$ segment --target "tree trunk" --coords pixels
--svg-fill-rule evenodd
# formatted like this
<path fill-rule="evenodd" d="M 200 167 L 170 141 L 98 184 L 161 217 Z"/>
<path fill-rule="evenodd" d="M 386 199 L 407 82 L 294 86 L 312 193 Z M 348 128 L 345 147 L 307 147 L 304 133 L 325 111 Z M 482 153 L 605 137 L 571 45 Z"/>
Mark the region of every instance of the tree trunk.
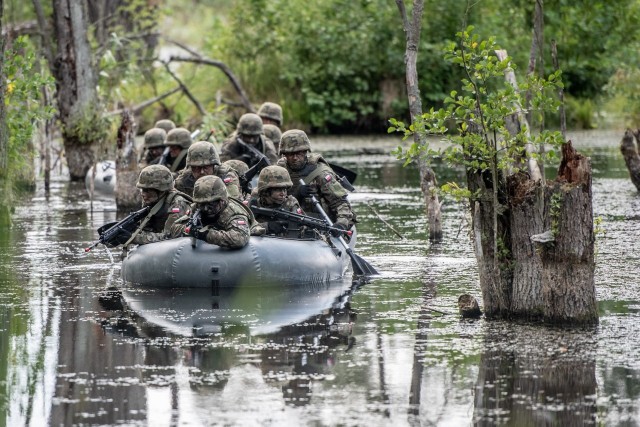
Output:
<path fill-rule="evenodd" d="M 620 149 L 625 161 L 627 167 L 629 171 L 631 180 L 638 191 L 640 191 L 640 156 L 638 152 L 634 138 L 640 143 L 640 130 L 634 131 L 627 129 L 621 141 Z"/>
<path fill-rule="evenodd" d="M 122 119 L 121 124 L 118 130 L 118 139 L 117 144 L 118 148 L 116 160 L 116 182 L 115 193 L 116 205 L 118 210 L 130 210 L 141 206 L 141 197 L 135 185 L 139 174 L 137 161 L 139 157 L 135 144 L 136 125 L 132 114 L 128 111 L 122 112 Z"/>
<path fill-rule="evenodd" d="M 422 107 L 418 82 L 417 65 L 417 57 L 421 31 L 421 23 L 424 6 L 424 0 L 414 0 L 411 21 L 408 20 L 403 0 L 396 0 L 403 22 L 403 28 L 405 32 L 406 40 L 405 62 L 406 66 L 406 84 L 412 124 L 422 115 Z M 436 175 L 423 158 L 418 158 L 421 188 L 424 197 L 429 230 L 429 240 L 438 242 L 442 240 L 441 206 L 438 200 Z M 414 142 L 423 147 L 426 143 L 425 136 L 420 132 L 414 132 Z"/>
<path fill-rule="evenodd" d="M 87 21 L 84 9 L 84 2 L 69 0 L 53 0 L 54 26 L 57 45 L 57 51 L 54 63 L 50 65 L 56 82 L 59 117 L 62 124 L 62 136 L 71 180 L 83 180 L 89 168 L 93 165 L 95 157 L 95 145 L 104 135 L 104 127 L 97 99 L 96 82 L 96 74 L 92 64 L 91 52 L 87 37 Z"/>
<path fill-rule="evenodd" d="M 10 180 L 7 173 L 8 159 L 8 144 L 9 136 L 7 131 L 6 122 L 5 97 L 6 89 L 6 77 L 4 71 L 5 43 L 5 38 L 0 36 L 0 198 L 3 202 L 0 205 L 0 228 L 8 227 L 11 222 L 10 210 L 11 200 L 10 195 L 11 191 Z M 3 0 L 0 0 L 0 33 L 1 35 L 4 27 Z"/>
<path fill-rule="evenodd" d="M 485 312 L 488 317 L 519 318 L 542 320 L 552 323 L 598 323 L 594 273 L 594 244 L 590 164 L 588 159 L 577 154 L 569 142 L 563 145 L 563 156 L 557 180 L 544 185 L 539 181 L 533 181 L 525 174 L 517 174 L 508 178 L 505 185 L 499 185 L 500 214 L 497 223 L 498 244 L 494 246 L 493 203 L 489 197 L 472 200 L 474 238 Z M 469 174 L 468 182 L 471 192 L 480 189 L 484 195 L 492 192 L 490 179 L 477 174 Z"/>

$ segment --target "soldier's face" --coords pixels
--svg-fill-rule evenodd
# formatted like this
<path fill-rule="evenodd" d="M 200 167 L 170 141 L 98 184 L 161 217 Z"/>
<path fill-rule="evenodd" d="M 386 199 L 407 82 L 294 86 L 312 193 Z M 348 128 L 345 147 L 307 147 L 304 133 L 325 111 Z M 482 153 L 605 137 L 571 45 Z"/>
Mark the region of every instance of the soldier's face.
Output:
<path fill-rule="evenodd" d="M 170 147 L 169 145 L 170 156 L 173 158 L 177 157 L 180 153 L 182 151 L 182 147 L 181 147 L 177 145 L 171 145 Z"/>
<path fill-rule="evenodd" d="M 164 150 L 164 147 L 155 147 L 149 149 L 149 154 L 150 152 L 151 157 L 156 158 L 162 155 Z"/>
<path fill-rule="evenodd" d="M 243 142 L 253 145 L 257 145 L 259 141 L 259 135 L 254 135 L 240 134 L 240 138 L 241 138 Z"/>
<path fill-rule="evenodd" d="M 272 203 L 280 205 L 283 204 L 287 196 L 288 192 L 286 188 L 273 188 L 275 189 L 271 189 L 269 196 L 271 200 Z"/>
<path fill-rule="evenodd" d="M 226 205 L 226 201 L 221 199 L 216 201 L 200 204 L 200 208 L 204 216 L 209 217 L 214 217 L 222 211 Z"/>
<path fill-rule="evenodd" d="M 263 124 L 271 124 L 279 127 L 280 124 L 276 121 L 272 119 L 265 117 L 261 117 Z"/>
<path fill-rule="evenodd" d="M 307 160 L 307 152 L 305 149 L 304 151 L 300 151 L 289 153 L 284 153 L 284 157 L 286 158 L 287 164 L 292 170 L 299 170 L 303 168 L 306 164 Z"/>
<path fill-rule="evenodd" d="M 160 196 L 160 192 L 154 189 L 146 188 L 141 188 L 140 191 L 144 206 L 148 206 L 154 204 L 158 201 Z"/>
<path fill-rule="evenodd" d="M 214 166 L 212 165 L 208 165 L 204 166 L 191 166 L 191 170 L 194 177 L 197 181 L 200 177 L 206 176 L 213 175 Z"/>

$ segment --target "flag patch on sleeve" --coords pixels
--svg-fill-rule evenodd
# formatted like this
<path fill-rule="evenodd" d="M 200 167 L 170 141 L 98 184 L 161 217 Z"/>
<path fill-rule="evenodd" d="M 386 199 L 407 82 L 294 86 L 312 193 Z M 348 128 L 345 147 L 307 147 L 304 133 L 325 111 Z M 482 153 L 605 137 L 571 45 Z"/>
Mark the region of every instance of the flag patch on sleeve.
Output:
<path fill-rule="evenodd" d="M 226 184 L 227 184 L 232 181 L 232 178 L 226 177 L 228 178 L 224 178 L 223 182 Z"/>
<path fill-rule="evenodd" d="M 324 179 L 325 179 L 326 182 L 330 182 L 332 180 L 332 176 L 329 174 L 327 174 Z"/>
<path fill-rule="evenodd" d="M 236 221 L 237 225 L 245 225 L 247 224 L 245 220 L 238 220 Z"/>
<path fill-rule="evenodd" d="M 180 208 L 176 207 L 175 207 L 171 209 L 171 212 L 174 213 L 178 213 L 180 212 Z"/>

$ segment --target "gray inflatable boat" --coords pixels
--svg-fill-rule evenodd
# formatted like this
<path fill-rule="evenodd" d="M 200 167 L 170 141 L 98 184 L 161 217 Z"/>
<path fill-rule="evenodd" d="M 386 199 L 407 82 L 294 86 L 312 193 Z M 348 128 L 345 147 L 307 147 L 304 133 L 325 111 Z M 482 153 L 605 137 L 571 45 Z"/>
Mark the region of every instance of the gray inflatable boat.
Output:
<path fill-rule="evenodd" d="M 115 161 L 107 160 L 98 163 L 90 168 L 86 174 L 85 179 L 85 187 L 88 193 L 91 194 L 91 185 L 93 181 L 94 196 L 109 197 L 113 197 L 115 193 L 116 175 L 116 168 Z M 95 176 L 94 175 L 94 166 L 96 167 Z"/>
<path fill-rule="evenodd" d="M 239 286 L 260 287 L 267 286 L 324 283 L 343 278 L 350 271 L 351 259 L 339 242 L 332 237 L 330 242 L 318 239 L 288 239 L 271 236 L 252 236 L 247 246 L 238 250 L 228 250 L 199 240 L 195 241 L 196 246 L 192 248 L 192 238 L 184 237 L 140 246 L 130 252 L 122 264 L 122 276 L 124 281 L 147 287 L 174 288 L 209 288 L 214 296 L 220 288 L 227 288 Z M 356 237 L 355 232 L 348 244 L 352 249 L 355 245 Z"/>

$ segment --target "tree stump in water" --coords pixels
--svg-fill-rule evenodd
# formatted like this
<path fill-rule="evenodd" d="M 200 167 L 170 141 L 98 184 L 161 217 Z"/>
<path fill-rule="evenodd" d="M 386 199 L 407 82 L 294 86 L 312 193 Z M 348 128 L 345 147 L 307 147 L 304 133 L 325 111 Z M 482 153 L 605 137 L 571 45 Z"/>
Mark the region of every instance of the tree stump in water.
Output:
<path fill-rule="evenodd" d="M 139 174 L 138 167 L 138 152 L 135 145 L 135 133 L 136 127 L 134 119 L 131 113 L 127 110 L 122 112 L 122 119 L 121 124 L 118 130 L 117 142 L 116 171 L 116 184 L 115 193 L 116 205 L 118 210 L 129 210 L 137 208 L 141 206 L 141 198 L 136 186 L 137 179 Z"/>
<path fill-rule="evenodd" d="M 640 144 L 640 130 L 632 131 L 631 129 L 627 129 L 621 141 L 620 149 L 630 174 L 631 181 L 635 186 L 638 191 L 640 191 L 640 158 L 634 138 Z"/>
<path fill-rule="evenodd" d="M 546 184 L 530 179 L 527 173 L 519 173 L 509 177 L 504 188 L 499 187 L 500 203 L 496 234 L 493 228 L 493 205 L 489 199 L 479 199 L 472 202 L 476 255 L 478 261 L 485 313 L 486 317 L 522 318 L 536 320 L 543 319 L 550 323 L 597 323 L 598 319 L 595 292 L 594 269 L 594 241 L 591 184 L 591 172 L 589 160 L 575 151 L 569 141 L 562 148 L 563 157 L 556 180 Z M 470 189 L 490 190 L 491 182 L 477 173 L 469 177 Z M 494 243 L 494 235 L 499 239 Z"/>
<path fill-rule="evenodd" d="M 478 302 L 476 298 L 468 294 L 461 294 L 458 299 L 458 306 L 460 315 L 464 318 L 476 318 L 481 316 L 481 311 Z"/>

